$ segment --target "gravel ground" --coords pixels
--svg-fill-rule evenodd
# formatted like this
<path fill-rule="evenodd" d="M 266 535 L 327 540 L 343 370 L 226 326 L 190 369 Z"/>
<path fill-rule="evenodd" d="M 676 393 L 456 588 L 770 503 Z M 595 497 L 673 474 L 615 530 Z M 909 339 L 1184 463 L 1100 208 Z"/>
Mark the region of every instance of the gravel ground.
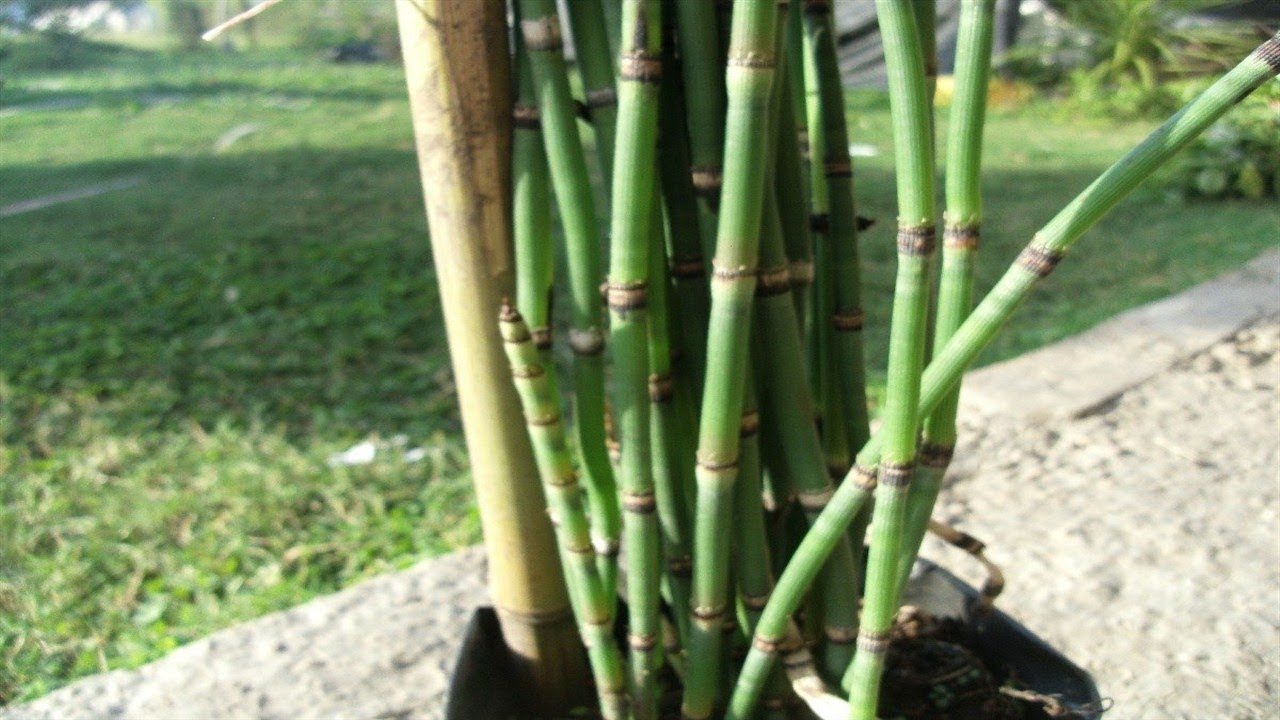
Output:
<path fill-rule="evenodd" d="M 1009 584 L 998 605 L 1094 674 L 1102 694 L 1115 702 L 1107 718 L 1274 718 L 1280 715 L 1280 469 L 1280 318 L 1272 317 L 1183 362 L 1081 418 L 1037 427 L 970 416 L 963 430 L 952 476 L 939 504 L 938 517 L 987 541 L 989 557 L 1004 568 Z M 967 557 L 931 539 L 924 551 L 975 581 L 981 577 Z"/>

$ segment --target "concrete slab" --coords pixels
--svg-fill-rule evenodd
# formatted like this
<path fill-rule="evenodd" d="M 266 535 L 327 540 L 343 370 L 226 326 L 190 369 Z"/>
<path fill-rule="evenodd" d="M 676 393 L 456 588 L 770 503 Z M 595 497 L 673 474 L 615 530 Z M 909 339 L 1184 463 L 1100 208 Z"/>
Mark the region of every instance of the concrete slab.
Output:
<path fill-rule="evenodd" d="M 1087 331 L 1013 359 L 976 370 L 966 375 L 962 389 L 962 411 L 1001 416 L 1025 422 L 1037 423 L 1086 415 L 1143 381 L 1240 330 L 1256 319 L 1280 313 L 1280 250 L 1272 250 L 1237 270 L 1168 298 L 1125 312 Z"/>
<path fill-rule="evenodd" d="M 488 601 L 485 586 L 486 564 L 482 548 L 472 548 L 420 563 L 407 571 L 379 577 L 297 607 L 229 628 L 183 647 L 135 671 L 116 671 L 88 677 L 26 705 L 0 710 L 0 720 L 85 720 L 211 718 L 301 719 L 314 718 L 433 720 L 441 716 L 445 694 L 464 628 L 474 607 Z"/>

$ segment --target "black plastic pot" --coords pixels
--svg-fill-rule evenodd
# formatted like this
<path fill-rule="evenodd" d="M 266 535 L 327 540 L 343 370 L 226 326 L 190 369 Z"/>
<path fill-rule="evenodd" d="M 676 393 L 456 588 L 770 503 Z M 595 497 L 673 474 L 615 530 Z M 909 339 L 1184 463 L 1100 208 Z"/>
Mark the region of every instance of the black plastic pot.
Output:
<path fill-rule="evenodd" d="M 903 600 L 935 616 L 960 617 L 974 630 L 971 649 L 990 667 L 1007 667 L 1024 686 L 1042 694 L 1056 696 L 1066 707 L 1077 709 L 1076 718 L 1095 720 L 1101 717 L 1101 702 L 1095 684 L 1089 675 L 1013 619 L 998 610 L 978 617 L 972 611 L 979 594 L 940 566 L 920 560 Z M 451 684 L 446 710 L 446 720 L 507 720 L 519 716 L 520 698 L 511 683 L 512 675 L 495 613 L 491 608 L 483 607 L 476 610 L 465 632 L 465 637 Z"/>

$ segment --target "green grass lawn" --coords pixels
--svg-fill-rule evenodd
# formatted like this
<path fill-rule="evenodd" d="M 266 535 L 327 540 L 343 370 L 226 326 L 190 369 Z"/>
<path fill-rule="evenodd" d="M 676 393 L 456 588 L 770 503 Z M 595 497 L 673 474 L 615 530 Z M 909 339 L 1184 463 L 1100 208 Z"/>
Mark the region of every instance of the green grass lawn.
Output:
<path fill-rule="evenodd" d="M 121 177 L 144 178 L 131 189 L 0 219 L 0 666 L 0 702 L 33 698 L 86 673 L 137 665 L 228 624 L 288 606 L 479 538 L 447 364 L 401 72 L 396 66 L 334 66 L 297 54 L 165 56 L 134 50 L 79 73 L 10 74 L 0 64 L 0 206 Z M 998 360 L 1079 331 L 1117 312 L 1226 271 L 1277 242 L 1280 212 L 1269 203 L 1171 204 L 1150 190 L 1122 204 L 1028 304 L 983 360 Z M 1053 106 L 1035 106 L 995 113 L 988 128 L 987 222 L 979 281 L 988 287 L 1036 228 L 1151 126 L 1066 119 Z M 855 140 L 876 145 L 882 153 L 857 165 L 860 212 L 879 221 L 864 237 L 870 353 L 882 368 L 893 260 L 893 192 L 886 102 L 877 94 L 858 94 L 850 104 Z M 382 448 L 373 464 L 330 468 L 327 457 L 367 438 Z M 224 150 L 214 149 L 220 136 L 246 123 L 255 130 Z"/>

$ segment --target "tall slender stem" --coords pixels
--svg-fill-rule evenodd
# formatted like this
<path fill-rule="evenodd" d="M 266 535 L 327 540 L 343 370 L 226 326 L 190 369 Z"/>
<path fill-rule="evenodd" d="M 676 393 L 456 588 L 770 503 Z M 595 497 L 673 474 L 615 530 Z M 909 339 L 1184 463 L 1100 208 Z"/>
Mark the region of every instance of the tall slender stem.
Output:
<path fill-rule="evenodd" d="M 728 603 L 728 524 L 731 520 L 733 488 L 739 461 L 739 430 L 757 264 L 768 128 L 767 108 L 774 75 L 774 40 L 777 29 L 777 12 L 774 0 L 744 0 L 735 8 L 726 76 L 728 95 L 724 175 L 711 292 L 712 302 L 708 336 L 707 368 L 700 418 L 697 480 L 698 496 L 695 530 L 693 615 L 683 707 L 684 714 L 693 720 L 710 717 L 714 707 L 722 638 L 721 628 Z"/>
<path fill-rule="evenodd" d="M 649 317 L 651 232 L 660 232 L 651 225 L 661 217 L 653 206 L 657 196 L 656 174 L 659 89 L 662 75 L 660 3 L 656 0 L 624 0 L 619 65 L 618 131 L 612 188 L 611 259 L 607 286 L 614 381 L 612 407 L 621 448 L 619 484 L 622 492 L 624 542 L 626 546 L 632 716 L 637 720 L 648 720 L 657 717 L 658 644 L 660 636 L 660 539 L 651 459 Z M 661 275 L 654 281 L 666 283 Z"/>
<path fill-rule="evenodd" d="M 530 328 L 534 343 L 542 355 L 544 362 L 549 360 L 552 340 L 550 327 L 551 295 L 554 261 L 552 238 L 551 202 L 547 164 L 529 59 L 520 34 L 515 33 L 515 61 L 518 93 L 513 112 L 513 227 L 516 267 L 516 305 Z"/>
<path fill-rule="evenodd" d="M 945 227 L 933 346 L 943 347 L 967 317 L 972 305 L 973 281 L 981 224 L 981 153 L 994 27 L 994 0 L 965 0 L 961 6 L 955 67 L 955 88 L 947 139 Z M 908 495 L 906 531 L 899 569 L 900 582 L 904 582 L 922 542 L 943 478 L 955 448 L 959 388 L 958 384 L 924 421 L 920 465 Z"/>
<path fill-rule="evenodd" d="M 574 439 L 580 454 L 591 515 L 593 540 L 598 554 L 602 578 L 608 588 L 616 585 L 616 560 L 621 521 L 617 503 L 615 481 L 607 454 L 604 417 L 603 314 L 599 297 L 602 257 L 593 197 L 563 57 L 561 31 L 554 0 L 519 0 L 520 29 L 529 52 L 551 177 L 567 247 L 571 309 L 569 343 L 573 353 Z"/>
<path fill-rule="evenodd" d="M 899 215 L 898 262 L 891 327 L 884 423 L 884 449 L 872 520 L 873 528 L 857 653 L 847 675 L 852 720 L 874 720 L 883 665 L 889 642 L 889 633 L 898 605 L 898 557 L 902 541 L 907 493 L 914 468 L 919 427 L 918 404 L 925 343 L 936 216 L 934 197 L 930 102 L 926 91 L 925 70 L 911 0 L 877 0 L 877 11 L 884 44 L 894 131 Z"/>
<path fill-rule="evenodd" d="M 605 718 L 621 720 L 625 717 L 626 688 L 621 658 L 613 639 L 612 591 L 603 585 L 597 569 L 581 492 L 561 420 L 559 397 L 552 382 L 553 370 L 541 358 L 528 327 L 516 309 L 506 304 L 500 314 L 501 331 L 516 388 L 521 398 L 550 517 L 554 526 L 566 577 L 576 600 L 574 608 L 593 672 L 602 713 Z"/>
<path fill-rule="evenodd" d="M 566 4 L 569 11 L 569 21 L 574 41 L 574 45 L 582 79 L 585 102 L 590 111 L 591 124 L 594 132 L 604 177 L 611 178 L 615 140 L 615 131 L 617 111 L 617 96 L 614 81 L 614 54 L 611 50 L 607 30 L 607 22 L 601 0 L 574 0 Z"/>
<path fill-rule="evenodd" d="M 917 414 L 927 416 L 934 410 L 1034 286 L 1051 271 L 1080 236 L 1161 165 L 1246 96 L 1280 72 L 1280 34 L 1275 35 L 1166 122 L 1100 176 L 1057 215 L 1037 235 L 924 370 Z M 786 566 L 758 625 L 757 638 L 745 662 L 729 705 L 729 718 L 747 718 L 752 711 L 778 651 L 765 633 L 783 625 L 801 602 L 827 556 L 844 536 L 845 530 L 870 497 L 884 440 L 883 429 L 864 445 L 855 464 Z"/>
<path fill-rule="evenodd" d="M 692 182 L 698 195 L 699 219 L 707 257 L 713 255 L 712 241 L 717 237 L 716 215 L 721 192 L 726 100 L 724 64 L 721 51 L 716 6 L 709 0 L 675 0 L 673 4 L 677 20 L 677 30 L 688 124 Z"/>

